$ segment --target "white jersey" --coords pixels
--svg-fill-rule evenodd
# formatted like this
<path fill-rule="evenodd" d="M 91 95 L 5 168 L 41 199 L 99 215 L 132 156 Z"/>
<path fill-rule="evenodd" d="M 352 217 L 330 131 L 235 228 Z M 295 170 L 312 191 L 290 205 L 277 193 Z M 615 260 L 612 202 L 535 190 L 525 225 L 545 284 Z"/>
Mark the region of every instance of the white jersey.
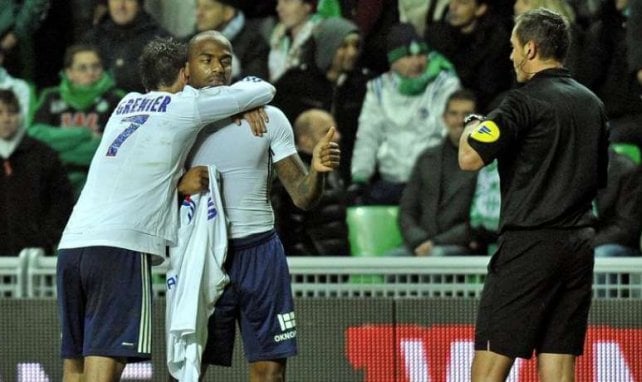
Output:
<path fill-rule="evenodd" d="M 185 158 L 199 131 L 206 125 L 248 109 L 257 107 L 270 101 L 274 94 L 274 87 L 266 82 L 252 78 L 233 85 L 197 90 L 188 86 L 181 92 L 174 94 L 163 92 L 151 92 L 146 94 L 130 93 L 123 98 L 112 114 L 107 124 L 99 147 L 92 161 L 86 183 L 64 231 L 59 248 L 70 248 L 97 246 L 112 246 L 157 255 L 154 262 L 162 261 L 165 255 L 165 246 L 176 243 L 178 221 L 177 194 L 176 187 L 183 170 Z M 244 130 L 251 135 L 249 127 L 236 127 Z"/>
<path fill-rule="evenodd" d="M 242 238 L 252 234 L 268 231 L 274 227 L 274 217 L 270 201 L 269 186 L 272 170 L 272 164 L 296 153 L 292 128 L 287 118 L 279 109 L 269 106 L 265 109 L 269 117 L 267 132 L 263 137 L 253 136 L 244 121 L 242 126 L 219 122 L 205 128 L 200 134 L 193 148 L 189 166 L 206 165 L 214 164 L 221 175 L 222 202 L 230 225 L 229 237 L 233 239 Z"/>
<path fill-rule="evenodd" d="M 184 199 L 180 211 L 180 226 L 177 246 L 170 248 L 170 265 L 167 274 L 166 315 L 166 336 L 167 364 L 170 374 L 179 381 L 197 381 L 201 370 L 201 357 L 207 341 L 207 322 L 214 310 L 214 306 L 229 281 L 223 267 L 227 248 L 227 230 L 226 219 L 222 206 L 217 179 L 217 169 L 213 166 L 209 166 L 209 192 L 197 194 Z"/>

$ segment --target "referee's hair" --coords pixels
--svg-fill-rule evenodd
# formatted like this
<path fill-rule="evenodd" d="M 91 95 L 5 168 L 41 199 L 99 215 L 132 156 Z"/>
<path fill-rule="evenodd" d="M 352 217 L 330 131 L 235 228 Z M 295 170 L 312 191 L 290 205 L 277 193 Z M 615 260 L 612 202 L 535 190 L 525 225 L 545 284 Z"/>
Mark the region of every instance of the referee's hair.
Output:
<path fill-rule="evenodd" d="M 157 90 L 162 86 L 171 86 L 177 79 L 181 69 L 184 68 L 187 57 L 187 50 L 185 44 L 172 38 L 164 38 L 156 37 L 145 46 L 139 60 L 139 66 L 141 81 L 147 91 Z"/>
<path fill-rule="evenodd" d="M 570 43 L 570 29 L 568 20 L 563 16 L 556 12 L 545 8 L 537 8 L 526 12 L 520 15 L 516 18 L 514 30 L 516 36 L 522 46 L 532 40 L 537 47 L 541 59 L 554 59 L 561 62 L 565 60 Z"/>

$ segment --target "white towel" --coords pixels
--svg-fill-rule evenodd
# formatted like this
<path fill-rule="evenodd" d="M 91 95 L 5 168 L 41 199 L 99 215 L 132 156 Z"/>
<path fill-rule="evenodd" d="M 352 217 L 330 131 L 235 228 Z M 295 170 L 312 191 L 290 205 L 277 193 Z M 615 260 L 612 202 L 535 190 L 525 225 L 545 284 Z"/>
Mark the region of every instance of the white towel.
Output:
<path fill-rule="evenodd" d="M 184 200 L 180 210 L 180 224 L 178 245 L 170 249 L 170 265 L 167 276 L 166 315 L 167 363 L 170 374 L 179 381 L 194 382 L 198 381 L 201 367 L 201 358 L 207 339 L 207 322 L 214 310 L 214 306 L 229 281 L 229 277 L 225 274 L 223 266 L 227 250 L 227 228 L 217 181 L 218 173 L 215 166 L 209 166 L 210 192 L 189 196 Z"/>

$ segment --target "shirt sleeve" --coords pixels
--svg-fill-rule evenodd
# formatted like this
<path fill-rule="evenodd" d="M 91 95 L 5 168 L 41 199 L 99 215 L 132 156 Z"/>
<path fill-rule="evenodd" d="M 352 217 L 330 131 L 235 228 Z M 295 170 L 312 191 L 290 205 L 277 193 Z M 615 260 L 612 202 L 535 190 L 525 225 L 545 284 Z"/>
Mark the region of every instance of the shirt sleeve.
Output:
<path fill-rule="evenodd" d="M 470 134 L 467 139 L 470 146 L 478 153 L 485 164 L 488 164 L 501 155 L 503 151 L 511 147 L 531 126 L 532 116 L 531 109 L 525 95 L 521 92 L 513 91 L 506 96 L 499 106 L 488 114 L 487 119 L 478 125 Z"/>
<path fill-rule="evenodd" d="M 270 145 L 271 153 L 274 164 L 275 163 L 287 157 L 297 153 L 292 126 L 282 111 L 274 107 L 267 106 L 266 109 L 269 119 L 267 127 L 268 134 L 271 140 Z"/>
<path fill-rule="evenodd" d="M 211 123 L 231 116 L 238 113 L 261 106 L 265 105 L 273 99 L 275 93 L 275 89 L 271 84 L 256 77 L 246 77 L 246 78 L 230 86 L 222 86 L 200 89 L 196 98 L 196 108 L 202 123 Z"/>

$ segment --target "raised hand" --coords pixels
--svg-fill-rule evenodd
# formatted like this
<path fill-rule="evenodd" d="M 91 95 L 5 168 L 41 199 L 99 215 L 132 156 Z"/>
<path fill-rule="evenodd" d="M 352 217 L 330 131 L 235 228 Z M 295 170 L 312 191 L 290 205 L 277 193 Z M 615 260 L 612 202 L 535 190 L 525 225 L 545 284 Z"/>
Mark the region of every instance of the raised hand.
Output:
<path fill-rule="evenodd" d="M 335 127 L 331 127 L 326 134 L 315 146 L 313 150 L 312 168 L 318 172 L 329 172 L 339 167 L 341 154 L 339 144 L 333 141 L 333 138 L 335 134 Z"/>

